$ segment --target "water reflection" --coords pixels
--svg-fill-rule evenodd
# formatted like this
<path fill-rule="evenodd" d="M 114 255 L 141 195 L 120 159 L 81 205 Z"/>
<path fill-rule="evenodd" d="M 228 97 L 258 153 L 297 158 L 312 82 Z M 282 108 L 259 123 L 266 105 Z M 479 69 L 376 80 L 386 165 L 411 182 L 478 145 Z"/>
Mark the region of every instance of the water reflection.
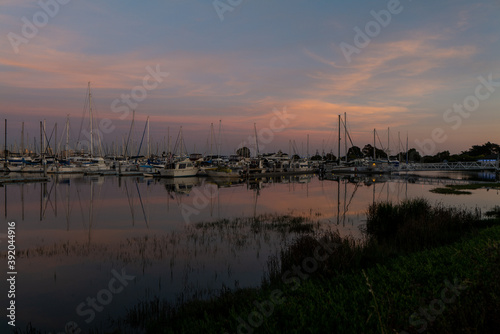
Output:
<path fill-rule="evenodd" d="M 16 302 L 19 306 L 17 316 L 19 326 L 31 322 L 36 328 L 60 332 L 68 321 L 74 321 L 82 328 L 98 325 L 109 317 L 123 315 L 124 309 L 144 300 L 158 296 L 172 301 L 207 296 L 225 286 L 230 288 L 255 286 L 260 284 L 268 256 L 279 252 L 282 246 L 307 229 L 333 229 L 344 235 L 362 236 L 359 227 L 364 223 L 367 206 L 376 201 L 399 201 L 406 198 L 422 196 L 433 202 L 488 210 L 499 202 L 498 190 L 479 189 L 467 196 L 446 196 L 430 193 L 429 189 L 447 184 L 465 183 L 482 175 L 455 173 L 439 174 L 422 173 L 394 175 L 335 175 L 322 179 L 312 175 L 255 179 L 246 181 L 191 178 L 179 179 L 157 179 L 140 177 L 80 176 L 59 176 L 46 183 L 4 185 L 0 194 L 4 210 L 3 221 L 17 221 L 16 242 L 17 250 L 18 288 Z M 123 267 L 128 274 L 136 277 L 122 293 L 115 295 L 111 303 L 89 325 L 76 309 L 79 304 L 106 287 L 114 269 L 119 272 Z M 280 222 L 280 215 L 302 217 L 295 230 L 287 230 Z M 6 256 L 4 247 L 1 256 Z"/>

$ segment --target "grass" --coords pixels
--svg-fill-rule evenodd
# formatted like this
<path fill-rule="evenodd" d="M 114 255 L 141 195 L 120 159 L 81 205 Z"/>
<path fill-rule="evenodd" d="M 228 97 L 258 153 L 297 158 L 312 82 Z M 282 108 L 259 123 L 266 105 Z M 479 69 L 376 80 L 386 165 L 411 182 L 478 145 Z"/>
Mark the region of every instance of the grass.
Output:
<path fill-rule="evenodd" d="M 268 276 L 259 289 L 223 290 L 220 295 L 209 300 L 189 302 L 173 306 L 157 300 L 152 304 L 146 301 L 130 311 L 126 320 L 129 325 L 140 326 L 152 333 L 222 333 L 226 332 L 251 333 L 299 333 L 303 332 L 384 333 L 406 331 L 412 333 L 424 331 L 444 333 L 467 332 L 495 333 L 500 323 L 497 316 L 500 310 L 500 227 L 497 220 L 480 220 L 478 212 L 430 205 L 426 200 L 416 199 L 395 205 L 391 203 L 377 203 L 368 208 L 366 231 L 366 239 L 361 241 L 341 237 L 333 232 L 299 235 L 291 245 L 283 249 L 278 257 L 269 258 Z M 441 297 L 447 281 L 454 282 L 467 286 L 439 315 L 426 318 L 419 313 Z M 318 254 L 323 258 L 311 262 Z"/>
<path fill-rule="evenodd" d="M 448 185 L 444 188 L 440 187 L 436 188 L 430 190 L 430 192 L 441 194 L 457 194 L 455 195 L 464 194 L 470 194 L 472 193 L 464 190 L 475 190 L 484 188 L 488 189 L 491 188 L 496 189 L 500 189 L 500 183 L 496 182 L 484 182 L 482 183 L 477 183 L 458 185 Z"/>
<path fill-rule="evenodd" d="M 496 333 L 500 325 L 500 222 L 496 219 L 480 219 L 480 212 L 429 204 L 427 200 L 417 198 L 396 204 L 386 202 L 376 203 L 368 207 L 364 240 L 357 240 L 329 231 L 296 234 L 295 240 L 282 248 L 280 254 L 269 258 L 267 273 L 260 288 L 234 290 L 224 289 L 210 299 L 185 301 L 181 300 L 174 304 L 158 299 L 140 302 L 116 323 L 114 333 L 136 331 L 150 333 L 327 333 L 419 333 L 425 330 L 431 333 Z M 195 227 L 200 229 L 237 228 L 241 225 L 258 229 L 270 224 L 278 229 L 283 225 L 289 226 L 304 223 L 301 219 L 262 217 L 246 221 L 220 221 Z M 439 304 L 446 297 L 447 301 L 437 314 L 428 313 L 430 306 Z M 496 216 L 500 208 L 495 207 L 491 216 Z M 448 288 L 449 284 L 455 285 L 455 290 Z"/>
<path fill-rule="evenodd" d="M 500 206 L 496 206 L 491 210 L 486 212 L 485 215 L 487 217 L 491 217 L 500 218 Z"/>
<path fill-rule="evenodd" d="M 472 193 L 468 191 L 459 190 L 448 188 L 433 188 L 435 189 L 431 189 L 430 192 L 440 194 L 463 195 L 462 194 L 470 195 Z"/>
<path fill-rule="evenodd" d="M 195 228 L 201 230 L 215 229 L 220 230 L 228 229 L 237 230 L 245 228 L 250 228 L 251 233 L 261 233 L 267 231 L 279 232 L 284 234 L 293 233 L 309 233 L 314 231 L 314 227 L 318 226 L 308 218 L 299 216 L 268 214 L 263 214 L 255 217 L 227 219 L 222 219 L 210 222 L 204 222 L 195 224 Z"/>
<path fill-rule="evenodd" d="M 425 327 L 429 332 L 444 333 L 466 332 L 473 333 L 495 333 L 500 323 L 497 316 L 500 309 L 500 226 L 489 228 L 474 236 L 450 245 L 419 252 L 392 260 L 383 265 L 374 266 L 363 271 L 356 271 L 331 278 L 301 279 L 297 275 L 295 284 L 281 283 L 259 289 L 246 289 L 234 292 L 226 292 L 214 300 L 191 302 L 174 309 L 158 305 L 159 312 L 153 318 L 149 310 L 140 316 L 147 317 L 147 333 L 222 333 L 227 332 L 284 333 L 301 333 L 305 331 L 313 333 L 329 332 L 348 333 L 385 333 L 406 331 L 415 334 Z M 434 316 L 433 322 L 418 313 L 440 298 L 447 281 L 467 286 L 452 303 L 447 304 L 442 314 Z M 275 292 L 281 292 L 280 303 L 268 304 Z"/>

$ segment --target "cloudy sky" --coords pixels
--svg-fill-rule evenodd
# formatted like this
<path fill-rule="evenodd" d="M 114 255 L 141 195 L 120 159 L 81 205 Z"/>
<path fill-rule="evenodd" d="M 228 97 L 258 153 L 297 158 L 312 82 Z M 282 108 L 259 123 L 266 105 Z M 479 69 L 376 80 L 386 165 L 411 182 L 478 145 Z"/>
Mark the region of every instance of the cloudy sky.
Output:
<path fill-rule="evenodd" d="M 252 141 L 255 123 L 259 134 L 261 151 L 289 150 L 289 142 L 294 140 L 297 153 L 305 154 L 309 134 L 310 152 L 337 150 L 338 115 L 346 113 L 349 132 L 354 145 L 361 146 L 372 142 L 375 127 L 383 145 L 387 147 L 387 128 L 390 127 L 391 153 L 397 150 L 399 132 L 404 143 L 408 132 L 410 146 L 428 155 L 445 149 L 457 154 L 475 144 L 500 141 L 500 40 L 500 2 L 493 0 L 386 1 L 222 0 L 107 1 L 59 0 L 24 1 L 18 0 L 0 0 L 0 115 L 8 120 L 8 145 L 20 145 L 21 122 L 25 122 L 25 133 L 31 146 L 39 135 L 39 122 L 45 119 L 48 133 L 57 121 L 60 135 L 69 114 L 72 141 L 88 129 L 88 120 L 83 119 L 87 86 L 91 82 L 95 123 L 104 144 L 121 143 L 127 136 L 132 118 L 132 109 L 136 110 L 134 139 L 140 141 L 146 118 L 150 117 L 151 140 L 162 150 L 168 132 L 174 142 L 181 125 L 188 151 L 207 152 L 212 122 L 217 136 L 220 122 L 222 150 L 230 154 L 242 143 Z"/>

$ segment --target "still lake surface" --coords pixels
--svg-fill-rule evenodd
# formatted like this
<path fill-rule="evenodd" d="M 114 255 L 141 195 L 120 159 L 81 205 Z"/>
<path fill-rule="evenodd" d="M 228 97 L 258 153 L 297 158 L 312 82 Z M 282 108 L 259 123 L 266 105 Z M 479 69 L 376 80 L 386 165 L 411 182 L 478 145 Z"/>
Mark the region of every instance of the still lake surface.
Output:
<path fill-rule="evenodd" d="M 487 173 L 427 173 L 411 175 L 369 176 L 322 179 L 315 175 L 273 178 L 242 183 L 214 182 L 199 177 L 175 180 L 160 179 L 77 176 L 53 178 L 50 183 L 14 184 L 0 188 L 0 203 L 3 226 L 0 237 L 0 253 L 6 265 L 7 238 L 7 222 L 16 221 L 16 327 L 23 330 L 29 322 L 35 328 L 56 333 L 63 332 L 68 323 L 84 330 L 93 327 L 107 328 L 109 318 L 121 317 L 139 302 L 153 300 L 156 296 L 174 303 L 194 297 L 206 297 L 222 288 L 253 287 L 260 285 L 267 269 L 268 257 L 276 254 L 297 235 L 273 229 L 252 229 L 248 221 L 257 216 L 264 220 L 280 215 L 301 216 L 315 223 L 316 228 L 338 230 L 341 235 L 361 237 L 367 206 L 376 201 L 399 201 L 406 198 L 425 197 L 431 202 L 480 210 L 484 213 L 500 203 L 500 193 L 493 189 L 472 190 L 472 195 L 442 195 L 430 193 L 430 189 L 446 184 L 467 182 L 471 179 L 493 181 L 496 175 Z M 7 284 L 4 278 L 1 284 L 2 300 L 6 300 Z M 0 329 L 3 334 L 12 328 L 3 319 Z M 212 225 L 199 225 L 208 222 L 216 222 Z"/>

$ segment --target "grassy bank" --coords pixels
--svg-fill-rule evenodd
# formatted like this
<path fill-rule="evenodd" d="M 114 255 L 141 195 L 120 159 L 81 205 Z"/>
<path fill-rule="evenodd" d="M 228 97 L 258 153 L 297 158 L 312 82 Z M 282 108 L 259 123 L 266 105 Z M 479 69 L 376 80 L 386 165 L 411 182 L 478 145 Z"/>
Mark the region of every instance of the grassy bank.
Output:
<path fill-rule="evenodd" d="M 488 189 L 500 189 L 500 183 L 496 182 L 490 182 L 486 183 L 484 182 L 482 183 L 476 183 L 460 185 L 446 185 L 443 189 L 443 187 L 434 188 L 429 191 L 431 192 L 441 194 L 453 194 L 457 195 L 464 194 L 473 194 L 466 190 Z"/>
<path fill-rule="evenodd" d="M 126 323 L 132 326 L 144 327 L 150 333 L 300 333 L 304 332 L 319 333 L 327 332 L 358 333 L 421 332 L 425 330 L 442 333 L 469 332 L 487 333 L 498 329 L 497 316 L 500 311 L 500 228 L 497 220 L 479 220 L 479 213 L 430 205 L 426 200 L 416 199 L 399 204 L 381 203 L 371 206 L 367 211 L 366 239 L 361 242 L 341 237 L 334 233 L 308 234 L 300 236 L 276 258 L 270 258 L 267 278 L 261 288 L 221 292 L 220 296 L 207 301 L 193 301 L 174 307 L 158 300 L 137 305 L 127 316 Z"/>

